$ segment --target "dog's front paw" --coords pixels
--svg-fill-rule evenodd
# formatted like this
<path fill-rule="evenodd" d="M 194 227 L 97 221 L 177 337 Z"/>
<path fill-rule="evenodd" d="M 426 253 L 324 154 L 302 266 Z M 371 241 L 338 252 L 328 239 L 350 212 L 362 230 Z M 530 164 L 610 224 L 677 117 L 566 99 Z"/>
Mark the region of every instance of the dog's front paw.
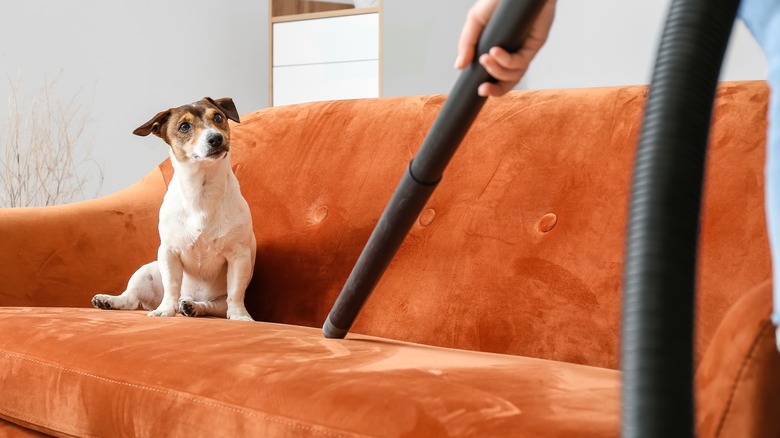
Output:
<path fill-rule="evenodd" d="M 192 301 L 184 300 L 179 302 L 179 313 L 184 316 L 191 317 L 195 317 L 199 315 L 198 310 Z"/>
<path fill-rule="evenodd" d="M 158 308 L 154 310 L 149 312 L 147 315 L 151 317 L 172 317 L 176 315 L 176 312 L 174 308 L 166 307 L 167 308 L 159 307 Z"/>
<path fill-rule="evenodd" d="M 108 295 L 102 294 L 98 294 L 93 297 L 91 301 L 93 306 L 96 308 L 104 310 L 113 310 L 113 305 L 112 307 L 111 301 L 113 297 Z"/>
<path fill-rule="evenodd" d="M 228 309 L 227 314 L 227 319 L 232 320 L 250 321 L 254 321 L 250 314 L 244 309 Z"/>

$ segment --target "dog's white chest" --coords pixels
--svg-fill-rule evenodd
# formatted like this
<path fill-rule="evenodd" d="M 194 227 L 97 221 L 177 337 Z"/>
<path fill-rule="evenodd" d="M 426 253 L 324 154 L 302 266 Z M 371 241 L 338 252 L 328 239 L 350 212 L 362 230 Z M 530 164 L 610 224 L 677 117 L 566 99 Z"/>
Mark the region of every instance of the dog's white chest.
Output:
<path fill-rule="evenodd" d="M 197 260 L 201 260 L 216 257 L 222 250 L 222 245 L 220 245 L 220 237 L 212 230 L 196 227 L 189 230 L 186 236 L 183 237 L 182 246 L 182 252 L 188 253 Z"/>
<path fill-rule="evenodd" d="M 189 214 L 182 217 L 177 225 L 170 227 L 165 239 L 170 246 L 176 248 L 185 259 L 192 259 L 196 261 L 207 261 L 218 257 L 224 249 L 225 234 L 218 219 L 210 218 L 197 214 Z"/>

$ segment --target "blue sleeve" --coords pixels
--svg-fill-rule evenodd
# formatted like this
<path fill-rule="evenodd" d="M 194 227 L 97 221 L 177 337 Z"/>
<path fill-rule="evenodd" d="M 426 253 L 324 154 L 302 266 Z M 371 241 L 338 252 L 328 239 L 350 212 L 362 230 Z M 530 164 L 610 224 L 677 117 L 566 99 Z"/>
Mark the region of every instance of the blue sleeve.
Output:
<path fill-rule="evenodd" d="M 764 51 L 768 65 L 768 80 L 771 91 L 769 106 L 765 177 L 765 201 L 770 248 L 772 256 L 773 286 L 773 297 L 774 307 L 772 318 L 775 325 L 780 325 L 780 90 L 780 41 L 780 0 L 743 0 L 740 8 L 739 15 Z M 780 348 L 780 337 L 777 344 Z"/>

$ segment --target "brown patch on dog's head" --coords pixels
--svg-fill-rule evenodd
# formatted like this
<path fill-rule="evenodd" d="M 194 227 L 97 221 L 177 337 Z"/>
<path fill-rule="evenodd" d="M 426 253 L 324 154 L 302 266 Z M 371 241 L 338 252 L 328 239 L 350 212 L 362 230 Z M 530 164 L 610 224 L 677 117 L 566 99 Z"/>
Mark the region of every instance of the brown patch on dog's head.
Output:
<path fill-rule="evenodd" d="M 206 97 L 199 101 L 190 104 L 160 112 L 153 118 L 132 132 L 137 135 L 146 136 L 152 133 L 159 137 L 169 144 L 176 159 L 181 162 L 193 160 L 214 159 L 221 159 L 226 156 L 230 145 L 230 128 L 227 119 L 240 122 L 238 112 L 231 98 L 213 99 Z"/>

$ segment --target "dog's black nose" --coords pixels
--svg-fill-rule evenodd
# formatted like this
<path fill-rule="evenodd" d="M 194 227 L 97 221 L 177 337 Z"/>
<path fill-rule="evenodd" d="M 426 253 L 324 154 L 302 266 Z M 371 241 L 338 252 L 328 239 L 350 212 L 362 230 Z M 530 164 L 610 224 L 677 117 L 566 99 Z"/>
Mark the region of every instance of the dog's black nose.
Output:
<path fill-rule="evenodd" d="M 222 134 L 218 133 L 214 133 L 209 135 L 207 139 L 208 144 L 212 147 L 217 147 L 221 146 L 223 142 L 223 138 Z"/>

